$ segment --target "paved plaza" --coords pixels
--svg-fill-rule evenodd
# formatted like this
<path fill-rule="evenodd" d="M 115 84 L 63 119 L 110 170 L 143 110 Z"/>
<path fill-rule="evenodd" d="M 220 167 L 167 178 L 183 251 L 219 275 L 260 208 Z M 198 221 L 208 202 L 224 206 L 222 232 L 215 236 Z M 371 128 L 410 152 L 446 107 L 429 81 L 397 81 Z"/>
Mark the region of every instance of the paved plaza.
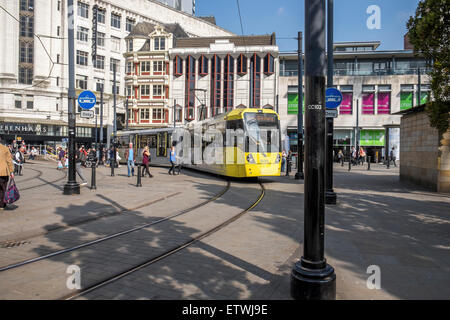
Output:
<path fill-rule="evenodd" d="M 110 177 L 110 168 L 100 167 L 97 171 L 97 190 L 90 190 L 88 185 L 81 188 L 81 196 L 62 196 L 62 187 L 66 180 L 65 172 L 57 171 L 53 162 L 34 161 L 25 165 L 24 175 L 16 178 L 22 198 L 9 209 L 0 212 L 0 268 L 137 227 L 141 229 L 73 251 L 0 272 L 0 299 L 56 299 L 70 296 L 74 291 L 66 286 L 68 266 L 75 265 L 80 268 L 82 289 L 87 288 L 184 243 L 248 209 L 263 193 L 264 197 L 254 208 L 223 228 L 177 252 L 84 295 L 80 299 L 291 299 L 289 290 L 291 265 L 302 255 L 303 229 L 303 181 L 285 176 L 261 179 L 264 191 L 256 181 L 226 180 L 216 176 L 185 170 L 178 176 L 167 175 L 167 168 L 150 168 L 155 178 L 142 178 L 142 187 L 136 187 L 136 178 L 126 177 L 126 166 L 116 169 L 116 177 Z M 399 182 L 399 168 L 374 164 L 369 172 L 366 166 L 355 167 L 349 172 L 347 166 L 335 166 L 334 186 L 339 198 L 337 205 L 326 205 L 325 253 L 328 263 L 334 267 L 337 277 L 337 299 L 441 299 L 450 297 L 450 195 L 435 193 Z M 381 273 L 381 289 L 368 289 L 368 266 L 378 266 Z M 90 178 L 90 170 L 84 169 L 85 176 Z"/>

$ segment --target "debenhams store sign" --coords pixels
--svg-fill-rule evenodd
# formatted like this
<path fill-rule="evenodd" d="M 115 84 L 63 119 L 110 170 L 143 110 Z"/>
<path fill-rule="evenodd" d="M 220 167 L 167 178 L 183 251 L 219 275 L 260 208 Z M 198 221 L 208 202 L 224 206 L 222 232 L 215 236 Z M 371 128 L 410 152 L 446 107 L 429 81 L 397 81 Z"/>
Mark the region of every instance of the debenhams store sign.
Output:
<path fill-rule="evenodd" d="M 19 133 L 24 134 L 46 134 L 48 130 L 47 125 L 35 124 L 25 124 L 5 123 L 0 123 L 0 133 L 11 134 Z"/>

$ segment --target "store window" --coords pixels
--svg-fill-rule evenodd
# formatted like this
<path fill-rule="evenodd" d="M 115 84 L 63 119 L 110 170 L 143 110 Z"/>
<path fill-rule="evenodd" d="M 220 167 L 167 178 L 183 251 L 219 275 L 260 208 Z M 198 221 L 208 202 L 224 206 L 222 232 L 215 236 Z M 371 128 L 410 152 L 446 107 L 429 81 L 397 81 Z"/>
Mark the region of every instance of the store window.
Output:
<path fill-rule="evenodd" d="M 413 101 L 414 85 L 410 85 L 408 84 L 406 85 L 401 85 L 400 98 L 400 110 L 406 110 L 413 107 Z"/>
<path fill-rule="evenodd" d="M 343 97 L 343 99 L 339 108 L 339 114 L 346 115 L 350 115 L 352 114 L 353 104 L 353 86 L 351 85 L 345 85 L 340 87 Z"/>
<path fill-rule="evenodd" d="M 391 102 L 391 85 L 379 85 L 378 87 L 377 100 L 377 113 L 380 114 L 390 114 Z"/>
<path fill-rule="evenodd" d="M 362 114 L 365 115 L 373 115 L 374 113 L 374 108 L 375 90 L 375 86 L 373 85 L 363 85 L 362 102 Z"/>

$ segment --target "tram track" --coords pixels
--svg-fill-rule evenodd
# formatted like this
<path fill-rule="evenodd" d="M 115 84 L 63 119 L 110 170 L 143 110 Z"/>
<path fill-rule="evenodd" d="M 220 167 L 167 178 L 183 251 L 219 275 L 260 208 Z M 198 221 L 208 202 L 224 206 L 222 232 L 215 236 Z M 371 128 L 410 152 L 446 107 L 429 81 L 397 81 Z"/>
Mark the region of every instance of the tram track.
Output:
<path fill-rule="evenodd" d="M 57 179 L 40 184 L 32 186 L 21 188 L 20 187 L 20 191 L 28 190 L 41 187 L 44 186 L 53 184 L 58 182 L 66 178 L 67 176 L 67 172 L 65 172 L 64 176 L 61 177 Z M 31 168 L 27 168 L 29 169 L 38 172 L 38 176 L 27 179 L 28 180 L 36 179 L 40 179 L 44 180 L 40 177 L 43 175 L 43 171 L 37 169 Z M 21 182 L 19 181 L 18 183 L 20 184 Z"/>
<path fill-rule="evenodd" d="M 9 270 L 14 269 L 40 261 L 44 260 L 94 245 L 103 242 L 150 227 L 186 214 L 199 208 L 204 206 L 209 203 L 214 201 L 223 196 L 230 188 L 230 181 L 227 179 L 227 185 L 221 191 L 210 198 L 198 204 L 186 209 L 184 209 L 176 213 L 160 219 L 138 226 L 131 228 L 93 240 L 68 248 L 60 250 L 33 258 L 25 260 L 5 266 L 0 267 L 0 273 Z M 155 203 L 155 201 L 149 202 L 151 203 L 141 205 L 128 211 L 132 211 L 143 208 Z M 31 239 L 21 239 L 16 241 L 23 241 Z M 104 216 L 94 220 L 98 220 L 106 217 Z M 69 226 L 63 229 L 67 229 L 74 226 Z M 93 218 L 92 220 L 86 222 L 92 222 Z M 61 229 L 57 230 L 61 232 Z M 31 237 L 35 238 L 36 236 Z"/>
<path fill-rule="evenodd" d="M 265 188 L 262 182 L 257 181 L 261 188 L 261 192 L 257 199 L 248 207 L 216 226 L 196 236 L 177 246 L 162 253 L 126 270 L 109 277 L 87 287 L 87 288 L 78 290 L 72 294 L 61 297 L 61 300 L 73 300 L 92 292 L 127 276 L 137 271 L 147 267 L 172 255 L 190 246 L 215 233 L 221 230 L 230 224 L 234 222 L 253 209 L 261 202 L 265 195 Z"/>

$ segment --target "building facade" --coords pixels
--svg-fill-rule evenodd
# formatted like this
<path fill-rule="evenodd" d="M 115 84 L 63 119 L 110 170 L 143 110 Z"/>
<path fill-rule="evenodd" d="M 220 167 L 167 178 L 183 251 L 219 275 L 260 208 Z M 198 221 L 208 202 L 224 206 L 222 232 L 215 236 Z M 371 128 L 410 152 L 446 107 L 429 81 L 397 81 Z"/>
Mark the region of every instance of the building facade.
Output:
<path fill-rule="evenodd" d="M 67 136 L 68 104 L 67 100 L 68 82 L 68 44 L 67 1 L 57 0 L 36 1 L 30 0 L 11 1 L 7 0 L 0 0 L 0 4 L 6 9 L 0 9 L 0 24 L 2 28 L 0 35 L 0 134 L 8 141 L 18 136 L 32 144 L 58 144 Z M 75 63 L 76 84 L 77 94 L 84 90 L 95 91 L 99 104 L 101 89 L 104 93 L 103 124 L 109 129 L 104 132 L 105 138 L 110 136 L 113 119 L 113 66 L 116 65 L 117 75 L 117 112 L 124 120 L 125 76 L 126 68 L 124 54 L 126 50 L 126 38 L 135 24 L 142 21 L 157 24 L 178 22 L 189 36 L 228 36 L 233 34 L 207 21 L 155 1 L 143 0 L 134 0 L 130 2 L 118 0 L 74 0 Z M 82 119 L 77 111 L 77 137 L 86 141 L 94 141 L 95 119 Z M 92 55 L 94 6 L 97 6 L 97 55 L 95 61 Z M 98 103 L 95 109 L 99 125 L 100 107 Z"/>
<path fill-rule="evenodd" d="M 178 10 L 183 11 L 190 14 L 195 15 L 195 0 L 155 0 L 172 7 Z"/>
<path fill-rule="evenodd" d="M 274 33 L 273 35 L 221 37 L 206 37 L 177 39 L 173 48 L 169 50 L 170 64 L 170 101 L 171 111 L 176 113 L 175 118 L 181 123 L 197 121 L 230 111 L 235 108 L 268 108 L 275 109 L 278 80 L 278 56 L 279 52 Z"/>
<path fill-rule="evenodd" d="M 338 116 L 334 121 L 334 149 L 336 154 L 341 148 L 347 155 L 352 146 L 363 146 L 371 158 L 380 160 L 385 156 L 386 150 L 395 147 L 395 153 L 399 158 L 400 128 L 400 116 L 395 113 L 425 102 L 430 98 L 430 90 L 429 79 L 427 75 L 427 64 L 425 60 L 415 57 L 412 50 L 386 51 L 378 51 L 379 42 L 364 42 L 360 43 L 339 43 L 334 45 L 334 75 L 333 84 L 343 93 L 343 100 L 338 110 Z M 298 53 L 280 53 L 280 76 L 278 96 L 283 138 L 288 135 L 292 151 L 297 152 L 298 75 Z M 421 74 L 421 89 L 420 102 L 418 96 L 419 88 L 418 79 L 418 69 Z M 359 139 L 357 140 L 357 121 L 359 129 Z"/>

